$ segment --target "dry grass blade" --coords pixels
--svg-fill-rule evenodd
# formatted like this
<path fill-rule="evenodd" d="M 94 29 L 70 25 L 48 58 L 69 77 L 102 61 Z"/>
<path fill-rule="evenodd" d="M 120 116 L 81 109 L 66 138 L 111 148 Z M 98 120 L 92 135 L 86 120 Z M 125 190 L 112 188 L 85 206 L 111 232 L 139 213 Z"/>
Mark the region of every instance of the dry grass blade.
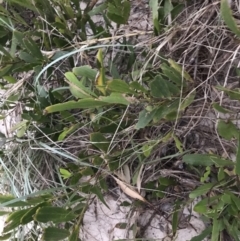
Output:
<path fill-rule="evenodd" d="M 148 203 L 146 199 L 144 198 L 136 191 L 131 187 L 120 180 L 118 178 L 114 177 L 115 180 L 124 193 L 131 197 L 131 198 L 140 200 L 141 201 L 145 203 Z"/>

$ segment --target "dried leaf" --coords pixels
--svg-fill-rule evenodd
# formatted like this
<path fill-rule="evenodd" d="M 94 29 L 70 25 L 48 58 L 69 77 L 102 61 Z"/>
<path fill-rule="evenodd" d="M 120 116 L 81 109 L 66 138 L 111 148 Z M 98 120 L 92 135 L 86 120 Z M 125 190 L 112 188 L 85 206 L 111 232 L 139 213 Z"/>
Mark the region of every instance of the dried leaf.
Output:
<path fill-rule="evenodd" d="M 146 199 L 141 196 L 138 192 L 132 189 L 133 188 L 123 182 L 117 178 L 114 177 L 115 180 L 124 193 L 131 197 L 135 199 L 137 199 L 146 203 L 148 203 Z"/>

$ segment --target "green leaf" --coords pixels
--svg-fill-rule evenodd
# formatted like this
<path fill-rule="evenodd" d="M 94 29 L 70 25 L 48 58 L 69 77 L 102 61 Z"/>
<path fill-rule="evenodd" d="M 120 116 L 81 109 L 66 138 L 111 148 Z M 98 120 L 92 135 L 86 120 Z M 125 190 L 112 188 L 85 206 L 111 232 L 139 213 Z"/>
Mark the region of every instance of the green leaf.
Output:
<path fill-rule="evenodd" d="M 240 176 L 240 132 L 239 134 L 238 141 L 238 145 L 236 157 L 236 166 L 235 171 L 238 176 Z"/>
<path fill-rule="evenodd" d="M 233 166 L 234 164 L 232 161 L 224 159 L 215 155 L 207 154 L 188 154 L 183 157 L 183 162 L 186 162 L 184 163 L 196 166 L 210 166 L 215 165 L 218 167 L 225 166 L 229 166 L 227 165 Z"/>
<path fill-rule="evenodd" d="M 86 167 L 82 169 L 80 173 L 81 173 L 82 176 L 89 176 L 94 175 L 93 169 L 90 167 Z"/>
<path fill-rule="evenodd" d="M 141 84 L 136 81 L 134 81 L 130 83 L 129 86 L 132 90 L 141 91 L 139 92 L 147 93 L 147 91 Z"/>
<path fill-rule="evenodd" d="M 202 233 L 192 238 L 190 241 L 201 241 L 208 237 L 211 233 L 212 231 L 212 227 L 210 227 L 212 226 L 208 227 L 204 230 L 201 232 Z"/>
<path fill-rule="evenodd" d="M 39 222 L 46 223 L 51 221 L 55 223 L 67 222 L 72 220 L 76 218 L 76 215 L 72 213 L 72 211 L 64 209 L 65 208 L 48 206 L 47 207 L 43 207 L 39 208 L 34 216 L 34 220 Z"/>
<path fill-rule="evenodd" d="M 128 0 L 118 1 L 120 0 L 112 0 L 112 1 L 108 3 L 107 14 L 108 18 L 114 22 L 118 24 L 126 24 L 130 15 L 131 4 L 130 3 Z"/>
<path fill-rule="evenodd" d="M 5 67 L 0 68 L 0 77 L 2 77 L 10 73 L 10 71 L 14 66 L 12 64 L 8 64 L 10 65 L 6 65 Z"/>
<path fill-rule="evenodd" d="M 129 85 L 124 81 L 119 79 L 115 79 L 110 81 L 109 81 L 107 85 L 107 88 L 111 90 L 112 91 L 120 93 L 128 93 L 132 94 L 136 93 L 132 90 L 131 90 Z"/>
<path fill-rule="evenodd" d="M 216 89 L 222 91 L 224 91 L 227 95 L 228 93 L 229 98 L 233 100 L 240 100 L 240 89 L 238 88 L 233 89 L 235 90 L 231 90 L 227 88 L 220 86 L 215 86 Z"/>
<path fill-rule="evenodd" d="M 208 178 L 211 172 L 211 168 L 208 166 L 207 165 L 206 170 L 203 176 L 203 178 L 202 176 L 200 180 L 203 184 L 206 180 L 207 181 Z"/>
<path fill-rule="evenodd" d="M 12 127 L 10 131 L 13 132 L 21 128 L 27 127 L 26 126 L 28 122 L 27 120 L 24 120 L 16 124 Z"/>
<path fill-rule="evenodd" d="M 26 48 L 32 56 L 34 56 L 36 59 L 43 60 L 43 56 L 40 50 L 40 47 L 30 38 L 26 39 L 24 39 L 23 42 Z"/>
<path fill-rule="evenodd" d="M 3 232 L 6 233 L 12 230 L 21 225 L 21 220 L 28 211 L 32 209 L 30 208 L 26 208 L 28 209 L 25 209 L 17 211 L 14 212 L 9 215 L 6 221 L 6 226 L 4 228 Z"/>
<path fill-rule="evenodd" d="M 39 207 L 46 206 L 50 204 L 46 202 L 42 203 L 41 203 L 36 206 L 32 208 L 22 216 L 21 220 L 20 220 L 22 225 L 25 225 L 30 222 L 33 221 L 33 216 L 36 212 Z"/>
<path fill-rule="evenodd" d="M 60 173 L 63 178 L 63 179 L 67 179 L 71 177 L 72 176 L 72 172 L 71 174 L 68 170 L 61 168 L 60 169 Z"/>
<path fill-rule="evenodd" d="M 84 86 L 77 78 L 72 72 L 66 72 L 65 75 L 65 77 L 69 80 L 70 90 L 73 95 L 77 98 L 84 98 L 93 97 L 91 96 L 97 97 L 92 91 Z"/>
<path fill-rule="evenodd" d="M 196 91 L 194 91 L 192 92 L 184 98 L 180 105 L 180 110 L 182 111 L 186 109 L 194 100 L 196 95 Z"/>
<path fill-rule="evenodd" d="M 45 241 L 57 241 L 62 240 L 66 238 L 70 235 L 70 232 L 68 230 L 64 229 L 62 229 L 54 227 L 49 227 L 45 229 L 43 235 L 42 239 Z"/>
<path fill-rule="evenodd" d="M 235 138 L 237 139 L 239 135 L 239 131 L 237 127 L 230 121 L 226 122 L 222 120 L 219 120 L 218 123 L 217 128 L 217 132 L 218 130 L 219 135 L 227 140 L 232 140 L 230 139 Z"/>
<path fill-rule="evenodd" d="M 177 86 L 181 86 L 185 87 L 186 85 L 186 83 L 182 77 L 182 75 L 174 69 L 170 67 L 165 63 L 164 62 L 161 66 L 161 68 L 163 72 L 163 73 L 167 78 L 168 76 L 168 79 L 174 82 Z"/>
<path fill-rule="evenodd" d="M 76 101 L 70 101 L 63 103 L 52 105 L 45 108 L 44 113 L 47 114 L 51 113 L 64 111 L 74 109 L 87 109 L 96 108 L 108 105 L 110 103 L 108 103 L 91 98 L 85 98 L 87 99 L 83 99 Z"/>
<path fill-rule="evenodd" d="M 231 197 L 231 199 L 236 206 L 239 212 L 240 210 L 240 199 L 232 193 L 229 192 L 229 194 Z"/>
<path fill-rule="evenodd" d="M 206 183 L 208 184 L 204 184 L 200 186 L 189 194 L 189 197 L 193 199 L 200 196 L 205 194 L 210 191 L 210 189 L 216 184 L 210 183 Z"/>
<path fill-rule="evenodd" d="M 140 129 L 144 128 L 145 127 L 152 121 L 154 116 L 155 116 L 156 110 L 152 110 L 151 112 L 146 111 L 148 110 L 144 110 L 140 112 L 137 124 L 136 123 L 135 129 L 139 130 Z"/>
<path fill-rule="evenodd" d="M 231 29 L 233 33 L 237 35 L 239 38 L 240 36 L 240 31 L 237 25 L 236 21 L 233 17 L 232 14 L 231 9 L 228 2 L 230 2 L 227 0 L 221 0 L 221 10 L 220 8 L 221 15 L 224 21 L 228 27 L 230 29 Z"/>
<path fill-rule="evenodd" d="M 93 81 L 95 80 L 97 74 L 97 70 L 92 69 L 90 66 L 86 65 L 85 66 L 75 67 L 74 67 L 72 71 L 73 71 L 73 73 L 77 76 L 86 77 Z"/>
<path fill-rule="evenodd" d="M 104 101 L 105 103 L 114 104 L 118 104 L 129 105 L 130 103 L 127 98 L 127 96 L 126 98 L 123 94 L 117 93 L 111 93 L 110 96 L 100 96 L 99 99 L 100 101 Z"/>
<path fill-rule="evenodd" d="M 79 241 L 80 226 L 81 225 L 76 224 L 78 225 L 74 225 L 74 227 L 68 240 L 69 241 Z"/>
<path fill-rule="evenodd" d="M 146 145 L 143 145 L 142 150 L 145 157 L 149 157 L 152 151 L 153 147 L 153 145 L 148 144 L 144 144 Z"/>
<path fill-rule="evenodd" d="M 174 237 L 175 235 L 176 234 L 179 222 L 180 205 L 180 204 L 179 200 L 178 202 L 177 200 L 174 205 L 174 209 L 172 219 L 172 230 Z"/>
<path fill-rule="evenodd" d="M 157 75 L 154 79 L 154 80 L 150 82 L 150 86 L 151 94 L 153 97 L 160 98 L 167 98 L 171 99 L 171 96 L 179 94 L 180 91 L 177 86 L 172 83 L 169 81 L 165 80 L 159 75 Z"/>
<path fill-rule="evenodd" d="M 181 141 L 179 140 L 177 136 L 173 135 L 173 136 L 176 146 L 180 153 L 183 153 L 183 145 Z"/>
<path fill-rule="evenodd" d="M 158 14 L 159 6 L 158 0 L 150 0 L 149 3 L 149 5 L 151 9 L 152 15 L 154 26 L 154 27 L 157 31 L 159 33 L 160 31 L 159 18 Z"/>
<path fill-rule="evenodd" d="M 221 180 L 225 179 L 226 175 L 224 171 L 224 169 L 222 166 L 220 169 L 219 167 L 218 174 L 218 181 L 223 181 Z"/>
<path fill-rule="evenodd" d="M 232 112 L 232 111 L 225 108 L 221 106 L 217 103 L 213 103 L 212 106 L 215 110 L 221 113 L 225 113 L 223 114 L 228 113 Z"/>
<path fill-rule="evenodd" d="M 101 133 L 97 132 L 98 133 L 93 133 L 90 135 L 90 139 L 91 143 L 99 149 L 106 153 L 108 150 L 110 142 L 109 144 L 109 142 Z"/>
<path fill-rule="evenodd" d="M 10 76 L 3 76 L 4 79 L 11 84 L 13 84 L 17 82 L 17 81 L 14 77 Z"/>
<path fill-rule="evenodd" d="M 26 62 L 27 63 L 38 63 L 38 61 L 35 57 L 28 53 L 23 51 L 20 51 L 19 54 L 19 58 Z"/>
<path fill-rule="evenodd" d="M 65 130 L 59 135 L 58 140 L 59 141 L 61 141 L 65 139 L 66 137 L 74 132 L 81 126 L 80 123 L 76 123 L 78 124 L 73 125 L 68 128 L 67 127 L 63 129 Z"/>
<path fill-rule="evenodd" d="M 212 197 L 208 197 L 203 199 L 194 206 L 194 211 L 198 212 L 198 213 L 207 215 L 208 214 L 209 206 L 214 205 L 216 204 L 216 200 L 220 199 L 219 198 L 218 196 L 214 196 Z"/>
<path fill-rule="evenodd" d="M 168 62 L 172 68 L 176 70 L 177 72 L 181 74 L 181 77 L 183 74 L 183 77 L 187 80 L 191 82 L 193 82 L 193 80 L 189 74 L 181 67 L 183 66 L 181 66 L 173 60 L 172 59 L 168 59 Z"/>
<path fill-rule="evenodd" d="M 96 186 L 92 186 L 90 190 L 90 192 L 91 192 L 97 195 L 97 196 L 105 206 L 109 208 L 109 207 L 105 201 L 102 193 L 100 188 Z"/>
<path fill-rule="evenodd" d="M 211 241 L 219 241 L 219 237 L 221 229 L 222 223 L 221 225 L 222 220 L 217 218 L 216 216 L 213 220 L 213 225 L 212 230 Z"/>

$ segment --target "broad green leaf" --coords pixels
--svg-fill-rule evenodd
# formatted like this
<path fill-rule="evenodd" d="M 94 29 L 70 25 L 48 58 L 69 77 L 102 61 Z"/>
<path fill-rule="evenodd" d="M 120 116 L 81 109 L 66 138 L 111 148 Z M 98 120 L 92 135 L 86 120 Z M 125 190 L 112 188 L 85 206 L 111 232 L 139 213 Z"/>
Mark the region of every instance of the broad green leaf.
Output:
<path fill-rule="evenodd" d="M 82 176 L 89 176 L 94 175 L 93 169 L 90 167 L 87 167 L 83 168 L 80 172 Z"/>
<path fill-rule="evenodd" d="M 10 71 L 14 66 L 15 65 L 10 64 L 5 66 L 1 68 L 0 69 L 0 77 L 2 77 L 6 75 L 11 74 Z"/>
<path fill-rule="evenodd" d="M 107 86 L 108 89 L 115 92 L 122 93 L 127 93 L 125 94 L 129 93 L 132 94 L 136 93 L 134 91 L 130 89 L 130 86 L 124 81 L 119 79 L 116 79 L 108 81 Z"/>
<path fill-rule="evenodd" d="M 30 208 L 26 208 L 28 209 L 19 210 L 12 213 L 7 217 L 6 221 L 6 225 L 3 230 L 4 233 L 6 233 L 12 230 L 21 225 L 21 220 L 28 211 L 32 209 Z"/>
<path fill-rule="evenodd" d="M 188 154 L 184 156 L 183 157 L 183 162 L 184 162 L 191 165 L 198 166 L 210 166 L 214 165 L 218 167 L 224 166 L 228 166 L 228 165 L 232 166 L 235 164 L 231 161 L 226 159 L 224 159 L 218 156 L 209 154 Z"/>
<path fill-rule="evenodd" d="M 16 136 L 19 138 L 23 137 L 24 136 L 27 129 L 27 125 L 25 125 L 23 126 L 17 130 Z"/>
<path fill-rule="evenodd" d="M 231 197 L 231 199 L 236 206 L 239 212 L 240 210 L 240 199 L 232 193 L 229 192 L 229 194 Z"/>
<path fill-rule="evenodd" d="M 130 11 L 131 7 L 130 2 L 127 0 L 120 1 L 118 0 L 112 0 L 112 1 L 108 3 L 107 14 L 108 18 L 114 22 L 118 24 L 126 24 L 130 15 Z"/>
<path fill-rule="evenodd" d="M 152 151 L 153 147 L 153 146 L 149 144 L 145 144 L 144 146 L 143 144 L 142 150 L 145 157 L 149 157 Z"/>
<path fill-rule="evenodd" d="M 180 99 L 181 98 L 177 99 L 171 102 L 167 101 L 168 102 L 164 102 L 160 105 L 161 106 L 157 108 L 156 111 L 154 118 L 154 122 L 157 122 L 164 118 L 170 117 L 167 115 L 170 115 L 172 113 L 177 113 L 179 107 L 179 103 Z"/>
<path fill-rule="evenodd" d="M 182 76 L 187 80 L 191 82 L 193 82 L 193 80 L 189 74 L 177 63 L 173 60 L 172 59 L 168 59 L 168 62 L 172 68 L 173 68 L 178 72 L 182 75 L 180 76 L 184 75 Z"/>
<path fill-rule="evenodd" d="M 224 168 L 222 167 L 220 167 L 218 171 L 218 181 L 222 181 L 226 176 L 225 171 L 224 173 Z"/>
<path fill-rule="evenodd" d="M 202 176 L 200 180 L 203 184 L 206 180 L 207 181 L 208 178 L 211 172 L 211 168 L 208 166 L 207 165 L 206 170 L 203 176 L 203 178 Z"/>
<path fill-rule="evenodd" d="M 178 87 L 172 83 L 164 79 L 159 75 L 157 75 L 154 79 L 154 80 L 150 82 L 150 86 L 151 94 L 153 97 L 160 98 L 167 98 L 171 99 L 172 96 L 175 95 L 179 94 L 179 90 L 180 91 Z"/>
<path fill-rule="evenodd" d="M 40 50 L 40 46 L 39 46 L 30 38 L 26 39 L 24 39 L 23 42 L 26 48 L 32 56 L 34 56 L 36 59 L 43 60 L 43 56 Z"/>
<path fill-rule="evenodd" d="M 236 166 L 235 171 L 238 176 L 240 176 L 240 132 L 239 134 L 238 141 L 238 145 L 236 157 Z"/>
<path fill-rule="evenodd" d="M 192 93 L 186 96 L 183 100 L 180 105 L 180 110 L 182 111 L 186 109 L 194 100 L 196 95 L 196 93 L 194 90 Z"/>
<path fill-rule="evenodd" d="M 147 93 L 147 91 L 141 84 L 136 81 L 134 81 L 130 83 L 129 86 L 132 90 L 141 91 L 139 92 Z"/>
<path fill-rule="evenodd" d="M 28 53 L 23 51 L 20 51 L 19 54 L 19 58 L 26 62 L 27 63 L 38 63 L 38 61 L 35 57 Z"/>
<path fill-rule="evenodd" d="M 230 192 L 228 192 L 224 193 L 221 197 L 221 201 L 222 201 L 227 204 L 231 204 L 232 199 L 231 198 L 231 194 L 228 193 Z"/>
<path fill-rule="evenodd" d="M 212 105 L 215 110 L 221 113 L 225 113 L 223 114 L 228 113 L 232 112 L 232 111 L 225 108 L 221 106 L 217 103 L 213 103 Z"/>
<path fill-rule="evenodd" d="M 174 69 L 170 67 L 165 63 L 164 62 L 161 66 L 161 68 L 163 72 L 163 73 L 167 78 L 168 76 L 168 79 L 174 82 L 177 86 L 181 86 L 185 87 L 186 86 L 186 82 L 185 81 L 183 77 L 182 79 L 182 75 Z"/>
<path fill-rule="evenodd" d="M 235 138 L 237 139 L 239 135 L 240 132 L 236 126 L 237 125 L 235 125 L 230 121 L 224 122 L 226 121 L 220 120 L 218 121 L 217 130 L 219 134 L 219 135 L 227 140 L 232 140 L 230 139 Z"/>
<path fill-rule="evenodd" d="M 13 84 L 17 82 L 17 81 L 14 77 L 10 76 L 3 76 L 4 79 L 11 84 Z"/>
<path fill-rule="evenodd" d="M 111 93 L 110 96 L 100 96 L 99 99 L 100 101 L 104 101 L 105 103 L 114 104 L 118 104 L 129 105 L 130 103 L 126 97 L 122 94 L 118 93 Z"/>
<path fill-rule="evenodd" d="M 64 229 L 62 229 L 54 227 L 49 227 L 44 230 L 42 239 L 45 241 L 57 241 L 62 240 L 66 238 L 70 235 L 70 232 L 68 230 Z"/>
<path fill-rule="evenodd" d="M 222 86 L 215 86 L 216 89 L 222 91 L 224 91 L 227 95 L 228 93 L 229 98 L 233 100 L 240 100 L 240 89 L 238 88 L 233 89 L 235 90 L 231 90 Z"/>
<path fill-rule="evenodd" d="M 96 132 L 98 133 L 93 133 L 90 135 L 90 139 L 91 143 L 99 149 L 106 153 L 108 151 L 109 145 L 110 144 L 108 140 L 100 133 Z"/>
<path fill-rule="evenodd" d="M 222 220 L 217 218 L 216 216 L 213 220 L 213 225 L 212 230 L 211 241 L 219 241 L 219 237 L 221 229 L 222 223 L 221 224 Z"/>
<path fill-rule="evenodd" d="M 72 173 L 71 173 L 67 170 L 63 168 L 60 168 L 60 173 L 63 178 L 63 179 L 67 179 L 71 177 L 72 175 Z"/>
<path fill-rule="evenodd" d="M 10 132 L 13 132 L 17 130 L 26 126 L 28 122 L 27 120 L 25 120 L 21 121 L 21 122 L 16 124 L 11 128 Z"/>
<path fill-rule="evenodd" d="M 39 222 L 46 223 L 51 221 L 55 223 L 67 222 L 72 220 L 76 218 L 76 215 L 69 210 L 59 207 L 48 206 L 46 207 L 41 207 L 39 208 L 34 216 L 34 220 Z"/>
<path fill-rule="evenodd" d="M 91 192 L 97 195 L 97 196 L 104 205 L 105 203 L 105 206 L 109 208 L 109 207 L 105 201 L 102 193 L 100 188 L 96 186 L 92 186 L 90 190 Z"/>
<path fill-rule="evenodd" d="M 236 21 L 233 16 L 232 13 L 231 9 L 229 5 L 229 1 L 227 0 L 221 0 L 221 7 L 220 12 L 221 10 L 221 15 L 224 21 L 228 27 L 228 28 L 232 30 L 233 33 L 240 37 L 240 31 L 237 25 Z"/>
<path fill-rule="evenodd" d="M 213 205 L 215 206 L 219 199 L 219 196 L 215 196 L 211 197 L 207 197 L 198 202 L 194 207 L 194 211 L 199 212 L 197 213 L 208 215 L 209 209 L 210 206 Z"/>
<path fill-rule="evenodd" d="M 33 216 L 36 212 L 39 207 L 46 206 L 50 204 L 45 202 L 43 203 L 41 203 L 36 206 L 32 208 L 22 216 L 21 220 L 20 220 L 22 225 L 24 225 L 32 221 L 33 221 Z"/>
<path fill-rule="evenodd" d="M 171 0 L 165 0 L 164 3 L 164 7 L 163 8 L 165 17 L 167 17 L 173 9 L 173 6 Z"/>
<path fill-rule="evenodd" d="M 92 97 L 92 96 L 96 97 L 96 95 L 89 89 L 82 84 L 72 72 L 66 72 L 65 75 L 69 82 L 68 82 L 70 86 L 70 90 L 73 95 L 77 98 L 85 98 Z"/>
<path fill-rule="evenodd" d="M 73 73 L 77 76 L 86 77 L 93 81 L 95 80 L 97 73 L 98 72 L 90 67 L 91 66 L 86 65 L 85 66 L 75 67 L 74 67 L 72 71 L 73 71 Z"/>
<path fill-rule="evenodd" d="M 205 194 L 210 191 L 210 189 L 216 184 L 210 183 L 206 183 L 208 184 L 203 184 L 189 194 L 189 197 L 193 199 L 200 196 Z"/>
<path fill-rule="evenodd" d="M 150 0 L 149 3 L 150 9 L 151 7 L 153 21 L 154 25 L 154 28 L 157 30 L 158 34 L 160 31 L 159 18 L 158 14 L 159 6 L 158 0 Z"/>
<path fill-rule="evenodd" d="M 201 241 L 208 237 L 211 233 L 212 231 L 212 227 L 210 227 L 212 226 L 208 227 L 204 230 L 198 235 L 192 238 L 190 241 Z"/>
<path fill-rule="evenodd" d="M 110 104 L 99 100 L 90 98 L 85 98 L 87 99 L 83 99 L 76 101 L 70 101 L 63 103 L 57 104 L 50 106 L 46 107 L 44 111 L 44 114 L 48 114 L 51 113 L 64 111 L 74 109 L 87 109 L 96 108 L 108 105 Z"/>
<path fill-rule="evenodd" d="M 154 116 L 156 112 L 156 110 L 152 110 L 151 112 L 146 111 L 148 110 L 144 110 L 140 112 L 139 115 L 138 121 L 135 127 L 135 129 L 139 130 L 140 129 L 144 128 L 145 127 L 152 121 Z"/>

